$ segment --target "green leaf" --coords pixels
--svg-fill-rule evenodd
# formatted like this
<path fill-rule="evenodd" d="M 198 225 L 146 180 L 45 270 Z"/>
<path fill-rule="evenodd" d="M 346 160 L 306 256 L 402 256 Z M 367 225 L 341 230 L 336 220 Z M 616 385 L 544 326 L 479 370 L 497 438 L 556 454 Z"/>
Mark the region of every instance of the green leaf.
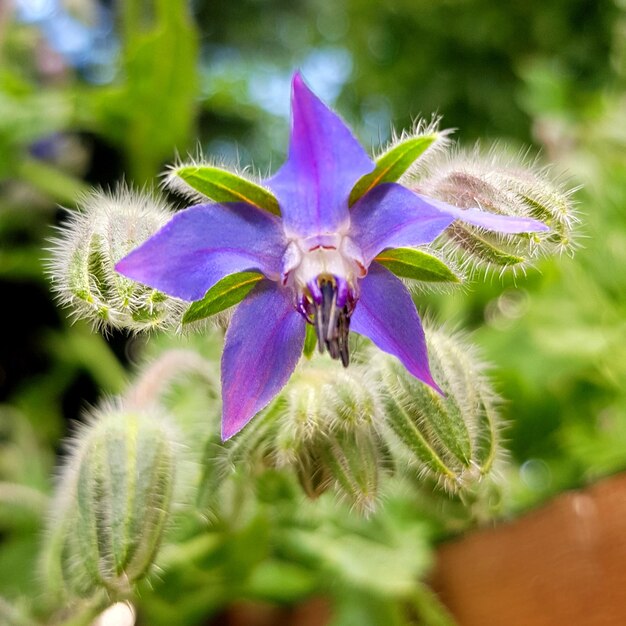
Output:
<path fill-rule="evenodd" d="M 267 559 L 259 564 L 252 572 L 246 583 L 246 595 L 250 595 L 256 599 L 272 602 L 291 603 L 298 601 L 316 591 L 317 575 L 301 565 L 275 559 Z"/>
<path fill-rule="evenodd" d="M 306 358 L 309 359 L 312 357 L 314 351 L 317 344 L 317 338 L 313 324 L 306 324 L 306 332 L 303 353 Z"/>
<path fill-rule="evenodd" d="M 65 173 L 60 169 L 35 159 L 23 158 L 17 166 L 15 176 L 26 182 L 56 201 L 74 207 L 79 196 L 88 192 L 90 187 L 75 177 Z"/>
<path fill-rule="evenodd" d="M 374 259 L 396 275 L 400 277 L 429 282 L 461 282 L 460 278 L 444 263 L 436 257 L 421 250 L 406 248 L 397 248 L 383 251 Z"/>
<path fill-rule="evenodd" d="M 174 173 L 194 189 L 216 202 L 245 202 L 270 212 L 276 215 L 281 215 L 278 202 L 272 193 L 260 186 L 224 169 L 206 166 L 184 166 L 175 169 Z"/>
<path fill-rule="evenodd" d="M 396 182 L 417 159 L 430 147 L 435 143 L 440 136 L 439 132 L 426 135 L 412 137 L 393 146 L 376 159 L 376 166 L 374 170 L 359 179 L 352 190 L 349 200 L 350 207 L 359 199 L 374 187 L 383 183 Z"/>
<path fill-rule="evenodd" d="M 191 148 L 197 116 L 199 84 L 198 63 L 198 30 L 193 21 L 189 4 L 186 0 L 128 0 L 120 4 L 121 29 L 123 36 L 120 74 L 124 80 L 98 92 L 98 96 L 88 101 L 98 122 L 97 126 L 107 137 L 123 147 L 129 165 L 131 178 L 138 184 L 151 180 L 165 161 L 173 157 L 176 150 L 183 153 Z"/>
<path fill-rule="evenodd" d="M 256 272 L 242 272 L 227 276 L 212 287 L 201 300 L 192 303 L 184 314 L 182 322 L 186 324 L 211 316 L 239 303 L 264 276 Z"/>

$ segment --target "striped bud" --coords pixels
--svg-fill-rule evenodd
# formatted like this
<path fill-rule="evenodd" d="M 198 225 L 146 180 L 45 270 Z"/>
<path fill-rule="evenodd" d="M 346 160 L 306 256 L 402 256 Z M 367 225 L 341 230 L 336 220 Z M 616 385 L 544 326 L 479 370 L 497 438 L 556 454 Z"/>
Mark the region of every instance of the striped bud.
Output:
<path fill-rule="evenodd" d="M 139 284 L 117 273 L 114 268 L 115 263 L 160 229 L 171 217 L 171 213 L 163 203 L 149 195 L 143 195 L 121 187 L 111 194 L 96 190 L 84 198 L 80 207 L 59 230 L 59 235 L 53 240 L 47 267 L 54 291 L 61 304 L 72 307 L 75 317 L 89 319 L 96 327 L 125 329 L 136 332 L 175 325 L 182 317 L 183 304 L 158 291 Z"/>
<path fill-rule="evenodd" d="M 446 490 L 455 492 L 470 486 L 492 470 L 498 451 L 498 416 L 495 408 L 496 397 L 485 374 L 485 367 L 476 357 L 471 347 L 457 337 L 446 335 L 438 331 L 430 331 L 427 335 L 431 369 L 434 377 L 444 392 L 443 396 L 412 376 L 397 359 L 377 352 L 371 362 L 382 382 L 387 425 L 392 450 L 413 464 L 419 474 L 433 478 Z"/>
<path fill-rule="evenodd" d="M 170 514 L 174 481 L 175 453 L 170 432 L 158 415 L 107 407 L 79 434 L 61 478 L 51 519 L 46 562 L 46 578 L 51 581 L 62 580 L 69 591 L 84 598 L 99 589 L 106 589 L 113 598 L 123 597 L 131 591 L 134 584 L 148 573 L 158 550 Z"/>
<path fill-rule="evenodd" d="M 374 508 L 378 490 L 382 459 L 382 444 L 376 426 L 381 417 L 382 408 L 377 395 L 377 387 L 365 367 L 355 364 L 346 369 L 337 367 L 326 359 L 319 358 L 302 366 L 293 377 L 281 397 L 282 408 L 276 421 L 271 452 L 277 465 L 294 468 L 305 491 L 312 498 L 331 488 L 360 510 L 366 512 Z"/>
<path fill-rule="evenodd" d="M 530 217 L 541 221 L 551 228 L 546 233 L 524 233 L 515 235 L 489 232 L 458 222 L 454 223 L 446 232 L 449 245 L 464 257 L 467 265 L 478 265 L 501 268 L 520 267 L 540 255 L 558 253 L 572 249 L 572 228 L 576 220 L 570 191 L 551 179 L 548 171 L 527 163 L 523 159 L 511 157 L 494 149 L 486 156 L 476 149 L 472 151 L 458 151 L 432 162 L 420 178 L 408 182 L 409 186 L 419 192 L 462 208 L 478 207 L 483 210 L 499 214 Z"/>

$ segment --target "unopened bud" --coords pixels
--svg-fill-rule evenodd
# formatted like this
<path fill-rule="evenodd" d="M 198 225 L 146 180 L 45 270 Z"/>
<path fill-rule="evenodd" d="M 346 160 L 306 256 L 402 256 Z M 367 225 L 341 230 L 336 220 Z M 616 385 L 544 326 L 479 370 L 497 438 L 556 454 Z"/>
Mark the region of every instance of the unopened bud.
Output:
<path fill-rule="evenodd" d="M 139 331 L 171 326 L 179 322 L 183 308 L 182 303 L 158 291 L 135 282 L 114 271 L 115 263 L 151 236 L 169 221 L 171 213 L 162 202 L 147 194 L 140 194 L 121 187 L 115 192 L 94 191 L 84 198 L 80 207 L 60 229 L 60 235 L 52 241 L 51 254 L 47 268 L 55 293 L 62 304 L 72 307 L 76 316 L 87 319 L 99 327 Z"/>
<path fill-rule="evenodd" d="M 495 407 L 496 397 L 485 374 L 483 364 L 477 359 L 469 345 L 455 337 L 446 335 L 439 331 L 430 331 L 427 335 L 431 372 L 446 395 L 440 394 L 411 375 L 397 359 L 377 352 L 372 364 L 380 377 L 384 388 L 386 419 L 392 438 L 398 445 L 392 448 L 403 450 L 402 455 L 415 466 L 418 473 L 433 478 L 448 491 L 457 491 L 469 486 L 491 471 L 498 452 L 498 420 Z"/>
<path fill-rule="evenodd" d="M 445 232 L 450 244 L 463 254 L 468 263 L 502 268 L 522 266 L 538 256 L 566 251 L 572 248 L 572 227 L 576 220 L 570 191 L 550 179 L 548 171 L 526 163 L 521 158 L 513 158 L 494 150 L 485 156 L 477 150 L 456 152 L 429 164 L 429 169 L 418 179 L 409 181 L 409 186 L 422 193 L 461 208 L 477 208 L 497 214 L 530 217 L 545 223 L 551 229 L 544 233 L 501 234 L 489 232 L 457 221 Z"/>
<path fill-rule="evenodd" d="M 374 508 L 378 490 L 382 459 L 382 445 L 376 426 L 381 417 L 382 407 L 377 396 L 376 384 L 363 366 L 353 363 L 349 369 L 340 368 L 320 357 L 313 362 L 304 364 L 291 380 L 281 397 L 282 409 L 276 422 L 271 451 L 277 465 L 294 467 L 302 485 L 309 497 L 316 497 L 331 487 L 357 508 L 365 512 Z"/>
<path fill-rule="evenodd" d="M 79 436 L 58 486 L 56 506 L 51 519 L 47 562 L 47 578 L 57 574 L 71 592 L 84 597 L 103 587 L 114 597 L 122 597 L 130 591 L 135 583 L 147 574 L 156 556 L 171 510 L 175 468 L 175 452 L 171 434 L 162 419 L 157 415 L 110 407 L 100 411 Z"/>

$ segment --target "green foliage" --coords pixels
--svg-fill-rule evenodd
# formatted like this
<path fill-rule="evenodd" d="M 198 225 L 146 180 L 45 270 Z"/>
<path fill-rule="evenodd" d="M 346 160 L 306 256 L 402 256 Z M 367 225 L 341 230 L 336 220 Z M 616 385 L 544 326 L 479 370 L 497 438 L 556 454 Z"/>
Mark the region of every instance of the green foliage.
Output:
<path fill-rule="evenodd" d="M 198 81 L 196 68 L 198 49 L 197 31 L 189 15 L 188 3 L 184 0 L 153 0 L 146 2 L 132 0 L 122 5 L 122 30 L 124 37 L 122 62 L 123 82 L 99 94 L 92 104 L 98 131 L 108 136 L 124 149 L 133 180 L 141 184 L 148 182 L 175 150 L 183 151 L 189 147 L 194 126 Z"/>
<path fill-rule="evenodd" d="M 524 65 L 540 58 L 575 84 L 574 100 L 566 100 L 560 110 L 580 103 L 582 94 L 591 93 L 614 78 L 614 69 L 607 62 L 619 9 L 613 1 L 559 0 L 548 4 L 539 0 L 517 3 L 494 3 L 489 0 L 476 0 L 435 3 L 425 0 L 395 0 L 382 6 L 362 0 L 348 0 L 345 4 L 344 37 L 357 71 L 350 97 L 353 103 L 371 102 L 372 109 L 388 107 L 394 112 L 396 125 L 408 126 L 413 115 L 435 111 L 444 116 L 447 125 L 462 129 L 464 140 L 491 137 L 517 138 L 528 142 L 531 138 L 531 112 L 519 106 L 520 89 L 519 72 Z M 334 3 L 327 0 L 320 12 L 332 21 Z M 555 91 L 555 82 L 550 82 L 550 90 Z"/>
<path fill-rule="evenodd" d="M 92 84 L 68 64 L 55 76 L 41 68 L 41 33 L 9 20 L 0 43 L 0 277 L 7 323 L 1 347 L 2 403 L 0 413 L 0 622 L 22 626 L 90 622 L 107 600 L 97 596 L 78 614 L 59 614 L 60 604 L 44 594 L 38 555 L 60 442 L 79 407 L 96 400 L 94 387 L 107 394 L 122 394 L 130 377 L 122 363 L 182 348 L 205 360 L 205 370 L 172 381 L 162 401 L 182 435 L 193 466 L 185 477 L 196 503 L 174 512 L 175 522 L 157 559 L 159 575 L 141 584 L 135 599 L 142 624 L 193 626 L 242 598 L 286 605 L 320 593 L 332 599 L 334 624 L 450 624 L 449 619 L 419 582 L 428 570 L 435 539 L 489 518 L 493 499 L 507 511 L 520 511 L 561 490 L 626 468 L 626 339 L 626 277 L 626 185 L 623 45 L 610 42 L 624 20 L 623 9 L 609 0 L 517 3 L 397 1 L 382 5 L 360 0 L 320 0 L 314 3 L 196 3 L 195 24 L 184 0 L 131 0 L 120 4 L 121 51 L 107 84 Z M 493 489 L 442 496 L 428 476 L 388 479 L 387 466 L 377 479 L 385 505 L 364 518 L 327 491 L 314 501 L 304 499 L 297 476 L 267 457 L 250 458 L 245 451 L 263 442 L 272 409 L 224 449 L 218 439 L 220 333 L 178 338 L 155 337 L 147 343 L 114 335 L 111 345 L 83 324 L 57 319 L 43 289 L 41 250 L 57 215 L 56 202 L 72 208 L 89 181 L 109 184 L 122 163 L 132 183 L 152 183 L 163 162 L 199 144 L 233 158 L 238 140 L 242 165 L 283 154 L 288 121 L 279 115 L 270 96 L 278 89 L 287 98 L 287 76 L 295 65 L 324 85 L 365 141 L 387 131 L 391 117 L 396 127 L 409 127 L 415 114 L 437 111 L 466 138 L 496 136 L 542 144 L 548 157 L 580 183 L 581 246 L 574 259 L 539 260 L 524 282 L 511 276 L 455 294 L 420 296 L 419 304 L 439 320 L 470 329 L 494 365 L 509 424 L 505 437 L 514 462 L 503 472 L 508 489 L 503 496 Z M 457 436 L 458 422 L 444 422 L 436 434 L 431 427 L 426 435 L 446 442 L 447 463 L 467 463 L 468 439 L 483 465 L 491 461 L 490 439 Z M 454 280 L 454 274 L 434 257 L 395 251 L 386 266 L 409 278 Z M 380 156 L 375 175 L 394 181 L 426 145 L 410 139 Z M 325 463 L 341 463 L 339 493 L 372 481 L 360 471 L 353 445 L 344 455 L 340 440 Z M 570 243 L 552 195 L 532 196 L 524 191 L 523 200 L 542 220 L 547 214 L 556 228 L 555 248 Z M 468 231 L 487 262 L 497 266 L 517 264 L 522 255 Z M 235 180 L 234 188 L 275 214 L 277 208 L 263 190 Z M 208 304 L 209 315 L 237 302 L 229 291 Z M 53 138 L 60 149 L 51 156 L 37 155 L 35 142 Z M 101 146 L 113 146 L 115 153 L 100 156 Z M 194 188 L 215 200 L 217 191 Z"/>

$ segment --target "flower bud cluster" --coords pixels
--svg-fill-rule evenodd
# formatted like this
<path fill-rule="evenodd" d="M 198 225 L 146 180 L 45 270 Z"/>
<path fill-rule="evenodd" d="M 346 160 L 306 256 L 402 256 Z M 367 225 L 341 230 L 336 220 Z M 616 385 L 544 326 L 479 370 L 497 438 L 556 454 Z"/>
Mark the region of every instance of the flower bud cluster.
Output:
<path fill-rule="evenodd" d="M 316 497 L 330 487 L 348 499 L 357 509 L 366 512 L 374 508 L 383 461 L 384 446 L 376 427 L 382 418 L 382 409 L 374 382 L 365 367 L 355 364 L 347 369 L 339 369 L 325 359 L 318 358 L 316 363 L 306 364 L 293 378 L 283 395 L 283 408 L 277 421 L 273 447 L 274 462 L 279 466 L 294 468 L 305 491 L 310 497 Z"/>
<path fill-rule="evenodd" d="M 427 335 L 431 370 L 435 379 L 443 390 L 444 396 L 417 380 L 394 358 L 378 353 L 371 362 L 379 375 L 385 409 L 386 423 L 390 437 L 390 446 L 398 456 L 412 465 L 420 476 L 432 478 L 446 491 L 455 492 L 468 488 L 492 471 L 499 454 L 499 420 L 497 410 L 497 398 L 485 373 L 485 367 L 469 344 L 461 338 L 431 330 Z"/>
<path fill-rule="evenodd" d="M 549 170 L 528 162 L 522 157 L 512 157 L 495 148 L 486 154 L 476 148 L 470 151 L 458 149 L 447 154 L 439 154 L 404 182 L 416 191 L 462 208 L 477 208 L 494 213 L 535 218 L 551 228 L 545 233 L 506 234 L 489 232 L 456 221 L 445 233 L 449 246 L 461 254 L 467 266 L 483 266 L 503 269 L 523 267 L 538 256 L 570 251 L 573 247 L 572 228 L 577 221 L 571 196 L 573 192 L 551 178 Z"/>
<path fill-rule="evenodd" d="M 336 367 L 337 363 L 324 357 L 318 357 L 309 362 L 302 363 L 274 403 L 226 446 L 226 459 L 229 465 L 239 466 L 245 461 L 261 459 L 263 468 L 268 466 L 293 471 L 307 496 L 314 499 L 329 489 L 363 513 L 368 513 L 375 507 L 381 475 L 385 465 L 384 443 L 378 431 L 378 425 L 383 418 L 376 383 L 363 365 L 352 363 L 349 368 Z"/>
<path fill-rule="evenodd" d="M 72 308 L 75 316 L 90 320 L 96 327 L 124 329 L 136 332 L 176 325 L 180 319 L 183 308 L 180 302 L 158 291 L 139 284 L 114 271 L 115 263 L 148 238 L 168 222 L 172 214 L 165 204 L 148 194 L 140 194 L 120 186 L 113 194 L 95 191 L 84 197 L 79 209 L 70 215 L 68 222 L 59 230 L 59 234 L 52 242 L 48 267 L 53 289 L 61 303 Z"/>
<path fill-rule="evenodd" d="M 170 428 L 158 413 L 109 405 L 97 411 L 76 439 L 58 485 L 55 505 L 51 516 L 45 565 L 48 580 L 62 582 L 63 588 L 75 595 L 87 597 L 104 588 L 113 599 L 127 597 L 136 582 L 148 574 L 160 545 L 172 506 L 176 465 L 176 452 Z"/>
<path fill-rule="evenodd" d="M 397 359 L 370 347 L 357 354 L 357 361 L 346 370 L 321 356 L 301 365 L 272 407 L 230 444 L 231 458 L 259 455 L 273 465 L 294 470 L 306 494 L 313 499 L 329 489 L 363 512 L 372 511 L 376 506 L 382 482 L 401 468 L 407 468 L 410 475 L 430 479 L 448 493 L 462 492 L 471 488 L 492 471 L 499 454 L 499 434 L 496 396 L 485 373 L 484 366 L 464 339 L 431 330 L 427 334 L 432 372 L 444 396 L 412 376 Z"/>

